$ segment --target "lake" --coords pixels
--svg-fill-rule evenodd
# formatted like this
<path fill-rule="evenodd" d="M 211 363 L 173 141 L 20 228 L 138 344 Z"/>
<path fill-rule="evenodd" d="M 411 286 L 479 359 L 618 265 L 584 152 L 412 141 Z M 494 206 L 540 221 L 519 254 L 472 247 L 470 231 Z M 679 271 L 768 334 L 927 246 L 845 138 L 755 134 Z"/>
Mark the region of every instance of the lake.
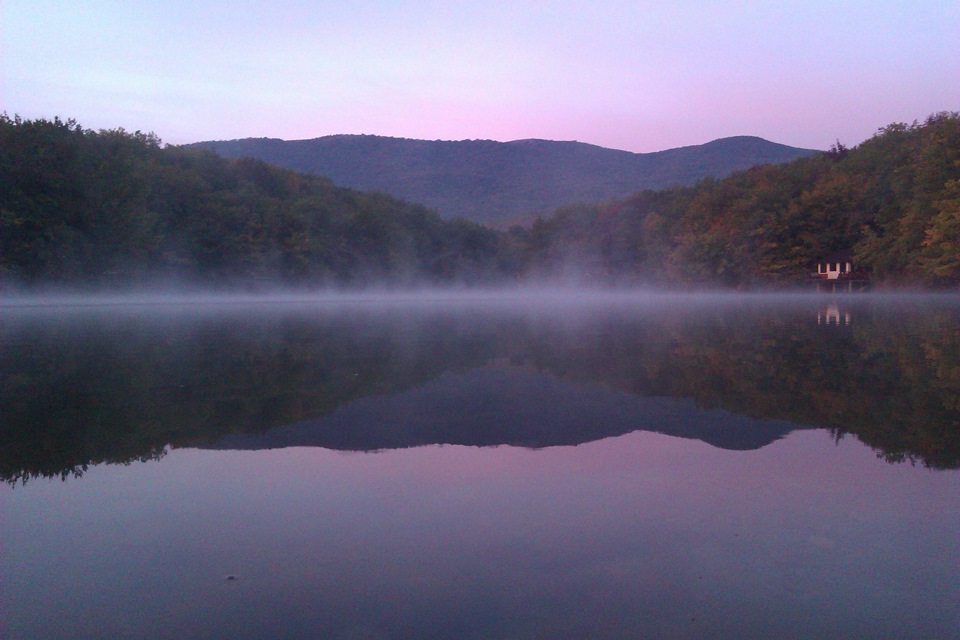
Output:
<path fill-rule="evenodd" d="M 340 294 L 259 297 L 0 299 L 0 636 L 11 639 L 58 638 L 958 638 L 960 630 L 960 297 L 945 295 L 772 295 L 520 290 L 506 293 Z"/>

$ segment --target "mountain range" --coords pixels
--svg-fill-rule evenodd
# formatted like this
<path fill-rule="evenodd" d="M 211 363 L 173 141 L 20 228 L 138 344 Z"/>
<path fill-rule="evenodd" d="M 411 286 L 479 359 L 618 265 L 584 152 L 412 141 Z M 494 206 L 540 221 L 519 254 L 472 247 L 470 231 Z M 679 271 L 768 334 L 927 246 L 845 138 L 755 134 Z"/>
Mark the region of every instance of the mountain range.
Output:
<path fill-rule="evenodd" d="M 194 143 L 227 158 L 251 157 L 294 170 L 321 175 L 338 185 L 365 191 L 379 191 L 435 209 L 445 218 L 460 217 L 490 225 L 502 227 L 548 213 L 562 205 L 619 198 L 645 189 L 661 189 L 679 185 L 688 185 L 707 177 L 719 178 L 758 164 L 777 164 L 813 154 L 815 150 L 795 148 L 750 136 L 723 138 L 711 142 L 650 153 L 635 153 L 578 142 L 531 139 L 503 142 L 486 140 L 432 141 L 365 135 L 335 135 L 312 139 L 288 141 L 268 137 Z"/>

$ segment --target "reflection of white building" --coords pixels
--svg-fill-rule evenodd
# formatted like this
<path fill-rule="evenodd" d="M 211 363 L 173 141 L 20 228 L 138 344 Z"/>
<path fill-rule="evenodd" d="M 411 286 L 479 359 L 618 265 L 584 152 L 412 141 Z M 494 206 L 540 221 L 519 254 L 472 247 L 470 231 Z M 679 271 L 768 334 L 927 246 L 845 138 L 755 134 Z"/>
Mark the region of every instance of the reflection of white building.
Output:
<path fill-rule="evenodd" d="M 831 304 L 825 309 L 818 312 L 817 321 L 819 325 L 850 325 L 851 321 L 851 314 L 847 311 L 841 312 L 837 305 Z"/>
<path fill-rule="evenodd" d="M 824 259 L 817 264 L 817 272 L 813 275 L 816 280 L 817 290 L 837 291 L 840 284 L 839 290 L 858 291 L 865 289 L 868 283 L 867 273 L 862 269 L 855 268 L 852 258 L 852 251 L 842 251 L 829 256 Z"/>

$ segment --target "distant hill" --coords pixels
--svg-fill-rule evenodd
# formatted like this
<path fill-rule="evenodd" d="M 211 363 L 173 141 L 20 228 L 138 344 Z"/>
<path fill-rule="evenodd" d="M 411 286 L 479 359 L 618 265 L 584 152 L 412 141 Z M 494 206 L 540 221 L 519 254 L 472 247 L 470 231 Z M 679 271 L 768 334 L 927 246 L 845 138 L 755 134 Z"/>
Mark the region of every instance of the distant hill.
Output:
<path fill-rule="evenodd" d="M 444 217 L 462 217 L 487 224 L 502 225 L 548 212 L 564 204 L 598 201 L 625 196 L 641 190 L 692 184 L 703 177 L 719 177 L 759 164 L 782 163 L 817 152 L 791 147 L 748 136 L 726 138 L 703 144 L 650 153 L 633 153 L 582 143 L 530 139 L 503 143 L 488 140 L 428 141 L 365 135 L 336 135 L 307 140 L 288 141 L 265 138 L 202 142 L 189 146 L 201 146 L 228 158 L 253 157 L 283 167 L 327 177 L 336 184 L 360 190 L 375 190 L 434 208 Z"/>

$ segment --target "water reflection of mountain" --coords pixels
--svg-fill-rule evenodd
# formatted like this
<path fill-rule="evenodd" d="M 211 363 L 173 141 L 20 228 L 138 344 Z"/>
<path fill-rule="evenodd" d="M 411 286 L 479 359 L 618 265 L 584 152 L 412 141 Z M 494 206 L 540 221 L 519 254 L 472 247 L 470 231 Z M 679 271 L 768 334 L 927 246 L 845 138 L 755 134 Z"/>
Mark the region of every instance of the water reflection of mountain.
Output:
<path fill-rule="evenodd" d="M 742 450 L 760 448 L 798 428 L 784 421 L 757 420 L 738 416 L 719 409 L 702 409 L 692 399 L 645 398 L 595 385 L 574 385 L 515 367 L 490 366 L 458 374 L 446 373 L 416 389 L 375 397 L 358 399 L 347 403 L 325 417 L 267 431 L 261 435 L 230 434 L 212 447 L 228 449 L 265 449 L 295 446 L 315 446 L 334 449 L 368 450 L 438 444 L 454 444 L 478 446 L 510 445 L 536 448 L 561 445 L 574 445 L 640 430 L 700 440 L 717 447 Z"/>
<path fill-rule="evenodd" d="M 960 313 L 956 299 L 926 302 L 862 298 L 843 307 L 850 324 L 817 324 L 818 301 L 800 298 L 774 304 L 739 297 L 721 301 L 679 302 L 668 299 L 628 305 L 505 306 L 495 309 L 453 306 L 332 308 L 305 305 L 207 310 L 141 308 L 50 314 L 5 312 L 0 329 L 0 474 L 6 480 L 80 472 L 87 464 L 144 459 L 161 455 L 166 447 L 255 446 L 238 433 L 278 447 L 284 438 L 316 437 L 323 447 L 374 449 L 440 442 L 542 446 L 583 441 L 646 428 L 736 449 L 762 446 L 799 424 L 853 434 L 890 460 L 915 460 L 934 467 L 960 467 Z"/>

